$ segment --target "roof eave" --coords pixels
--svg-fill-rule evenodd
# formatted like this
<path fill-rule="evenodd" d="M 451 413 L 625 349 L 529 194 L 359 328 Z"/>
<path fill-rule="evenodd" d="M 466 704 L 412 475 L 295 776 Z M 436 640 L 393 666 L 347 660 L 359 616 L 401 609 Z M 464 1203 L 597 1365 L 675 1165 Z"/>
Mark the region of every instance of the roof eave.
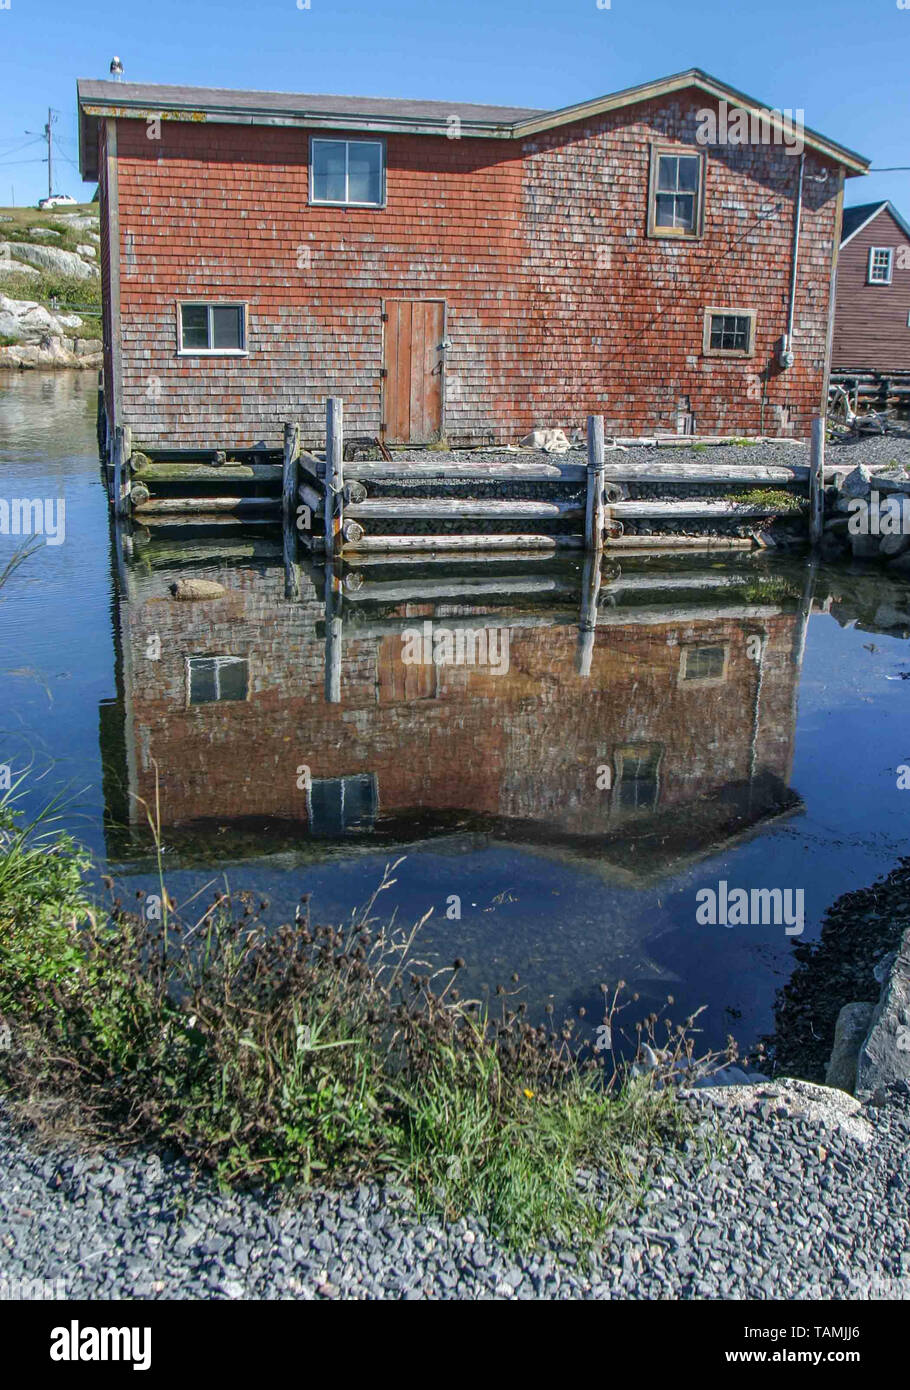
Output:
<path fill-rule="evenodd" d="M 655 99 L 694 87 L 719 100 L 726 100 L 734 105 L 758 112 L 767 112 L 769 108 L 694 67 L 686 71 L 537 117 L 517 122 L 513 128 L 516 136 L 523 137 L 541 132 L 547 129 L 594 117 L 617 109 Z M 866 174 L 870 161 L 863 156 L 831 141 L 817 132 L 805 127 L 803 133 L 805 144 L 832 161 L 843 166 L 850 176 Z M 787 129 L 782 123 L 771 120 L 772 128 Z"/>

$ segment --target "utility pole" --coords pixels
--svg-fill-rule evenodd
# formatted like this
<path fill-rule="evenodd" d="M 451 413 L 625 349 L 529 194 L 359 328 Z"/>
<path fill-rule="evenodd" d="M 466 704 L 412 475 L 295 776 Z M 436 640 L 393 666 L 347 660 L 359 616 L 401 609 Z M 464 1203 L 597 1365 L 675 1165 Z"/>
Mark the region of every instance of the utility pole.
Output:
<path fill-rule="evenodd" d="M 53 197 L 52 135 L 52 110 L 48 107 L 48 118 L 45 130 L 47 140 L 48 186 L 48 197 Z"/>

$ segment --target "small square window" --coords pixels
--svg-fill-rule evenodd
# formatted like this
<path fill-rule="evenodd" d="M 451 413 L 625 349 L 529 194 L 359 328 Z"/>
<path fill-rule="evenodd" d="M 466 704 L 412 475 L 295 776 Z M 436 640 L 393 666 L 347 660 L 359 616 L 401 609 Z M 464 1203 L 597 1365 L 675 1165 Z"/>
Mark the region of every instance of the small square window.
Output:
<path fill-rule="evenodd" d="M 755 312 L 750 310 L 709 308 L 704 313 L 703 352 L 708 355 L 752 356 L 754 351 Z"/>
<path fill-rule="evenodd" d="M 655 148 L 652 155 L 651 194 L 649 201 L 649 234 L 660 236 L 699 236 L 701 232 L 701 217 L 704 158 L 702 154 L 662 151 Z"/>
<path fill-rule="evenodd" d="M 870 247 L 867 280 L 869 284 L 890 284 L 892 279 L 893 259 L 893 250 L 890 248 Z"/>
<path fill-rule="evenodd" d="M 384 202 L 384 146 L 382 141 L 326 139 L 312 138 L 311 143 L 310 203 L 381 207 Z"/>
<path fill-rule="evenodd" d="M 192 705 L 208 703 L 246 700 L 248 695 L 248 659 L 230 656 L 198 656 L 188 658 L 188 703 Z"/>
<path fill-rule="evenodd" d="M 679 684 L 717 685 L 725 682 L 727 669 L 727 646 L 722 643 L 707 645 L 682 647 L 679 680 Z"/>
<path fill-rule="evenodd" d="M 214 353 L 219 354 L 243 354 L 246 349 L 246 305 L 240 304 L 183 303 L 179 307 L 179 352 L 194 354 Z"/>

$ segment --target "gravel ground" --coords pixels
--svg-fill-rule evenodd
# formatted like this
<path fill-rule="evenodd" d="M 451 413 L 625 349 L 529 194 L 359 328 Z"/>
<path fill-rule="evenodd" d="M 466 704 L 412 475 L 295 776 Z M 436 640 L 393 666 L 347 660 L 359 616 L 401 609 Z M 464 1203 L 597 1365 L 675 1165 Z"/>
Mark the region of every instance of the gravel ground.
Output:
<path fill-rule="evenodd" d="M 220 1196 L 207 1180 L 194 1183 L 185 1167 L 147 1154 L 82 1156 L 34 1150 L 0 1118 L 0 1297 L 241 1299 L 386 1298 L 832 1298 L 910 1298 L 910 1181 L 905 1172 L 910 1135 L 910 1087 L 902 1082 L 848 1125 L 818 1121 L 784 1086 L 699 1091 L 690 1100 L 704 1136 L 721 1135 L 721 1149 L 696 1136 L 682 1153 L 668 1155 L 642 1207 L 624 1218 L 595 1262 L 584 1271 L 572 1251 L 551 1246 L 519 1259 L 493 1240 L 481 1222 L 462 1220 L 448 1227 L 413 1216 L 407 1197 L 365 1186 L 309 1196 L 291 1207 L 249 1194 Z"/>

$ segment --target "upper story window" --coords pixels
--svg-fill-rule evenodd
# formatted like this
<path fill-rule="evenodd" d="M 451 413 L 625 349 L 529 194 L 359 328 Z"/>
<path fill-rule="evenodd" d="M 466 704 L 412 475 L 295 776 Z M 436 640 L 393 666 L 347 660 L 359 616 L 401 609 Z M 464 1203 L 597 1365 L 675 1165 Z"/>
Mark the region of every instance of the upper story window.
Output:
<path fill-rule="evenodd" d="M 228 355 L 240 355 L 246 353 L 246 329 L 247 310 L 245 304 L 201 303 L 180 303 L 178 315 L 178 352 L 185 355 L 209 354 Z"/>
<path fill-rule="evenodd" d="M 889 248 L 871 247 L 869 253 L 867 280 L 868 284 L 890 284 L 892 280 L 893 260 L 893 250 Z"/>
<path fill-rule="evenodd" d="M 750 357 L 754 354 L 755 310 L 707 308 L 704 313 L 703 354 L 710 356 Z"/>
<path fill-rule="evenodd" d="M 310 203 L 347 206 L 382 207 L 385 201 L 385 172 L 384 143 L 379 140 L 322 139 L 313 137 L 311 141 L 310 178 Z"/>
<path fill-rule="evenodd" d="M 648 217 L 648 231 L 651 236 L 698 237 L 702 235 L 702 219 L 705 158 L 704 154 L 654 146 L 652 150 L 651 177 Z"/>

